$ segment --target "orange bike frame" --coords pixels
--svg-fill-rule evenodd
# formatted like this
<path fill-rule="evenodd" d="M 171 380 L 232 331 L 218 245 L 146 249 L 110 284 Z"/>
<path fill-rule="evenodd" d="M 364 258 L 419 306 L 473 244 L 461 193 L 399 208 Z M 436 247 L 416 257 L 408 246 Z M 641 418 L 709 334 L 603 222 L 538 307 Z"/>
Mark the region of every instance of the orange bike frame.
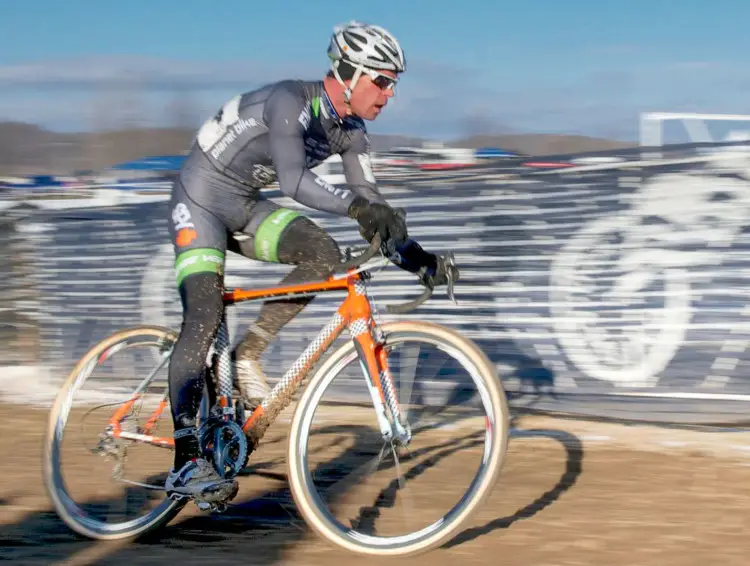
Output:
<path fill-rule="evenodd" d="M 256 408 L 243 425 L 243 430 L 247 433 L 262 419 L 266 423 L 258 438 L 289 401 L 275 402 L 279 399 L 290 399 L 289 391 L 297 388 L 309 371 L 346 327 L 348 329 L 367 371 L 367 377 L 379 395 L 381 403 L 389 405 L 392 412 L 398 413 L 391 379 L 386 379 L 386 389 L 380 379 L 383 373 L 390 378 L 385 350 L 372 338 L 373 321 L 370 303 L 365 293 L 362 277 L 356 270 L 350 270 L 346 276 L 330 278 L 324 281 L 253 290 L 239 289 L 226 290 L 223 295 L 224 305 L 257 300 L 292 298 L 336 291 L 347 291 L 347 295 L 330 321 L 310 344 L 270 393 L 265 401 Z M 174 446 L 173 438 L 153 436 L 152 431 L 168 403 L 166 396 L 148 420 L 139 434 L 122 430 L 121 422 L 130 412 L 140 395 L 136 395 L 118 408 L 109 422 L 115 437 L 143 442 L 169 448 Z M 220 407 L 227 407 L 230 400 L 219 395 L 217 401 Z"/>

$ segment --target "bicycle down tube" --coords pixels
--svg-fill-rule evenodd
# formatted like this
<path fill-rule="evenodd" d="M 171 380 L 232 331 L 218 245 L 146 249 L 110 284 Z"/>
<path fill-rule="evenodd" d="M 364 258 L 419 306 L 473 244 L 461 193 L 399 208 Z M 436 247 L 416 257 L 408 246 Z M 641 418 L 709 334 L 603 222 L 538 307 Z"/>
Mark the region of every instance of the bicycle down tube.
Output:
<path fill-rule="evenodd" d="M 348 295 L 337 311 L 272 390 L 262 404 L 256 408 L 243 425 L 243 430 L 250 436 L 250 440 L 256 445 L 281 411 L 288 405 L 294 393 L 310 370 L 342 332 L 347 327 L 358 351 L 380 425 L 384 433 L 390 434 L 391 427 L 386 418 L 383 404 L 386 399 L 380 381 L 380 372 L 375 351 L 375 344 L 370 331 L 372 319 L 370 304 L 366 296 L 364 284 L 359 277 L 351 276 L 347 281 Z"/>
<path fill-rule="evenodd" d="M 399 408 L 384 349 L 372 338 L 372 314 L 364 283 L 357 273 L 344 278 L 332 278 L 322 282 L 300 284 L 261 290 L 249 290 L 235 289 L 224 293 L 225 304 L 255 300 L 346 290 L 348 294 L 336 312 L 257 408 L 249 415 L 242 427 L 255 447 L 278 415 L 291 401 L 292 396 L 310 370 L 346 328 L 354 342 L 382 432 L 386 438 L 392 437 L 394 430 L 386 415 L 386 406 L 392 415 L 396 432 L 400 438 L 406 434 L 399 420 Z M 115 412 L 110 422 L 115 436 L 170 448 L 174 446 L 173 438 L 152 436 L 150 429 L 167 406 L 164 399 L 149 420 L 145 434 L 122 432 L 121 423 L 140 395 L 136 394 Z M 220 384 L 226 380 L 227 365 L 222 363 L 217 366 L 217 380 Z"/>

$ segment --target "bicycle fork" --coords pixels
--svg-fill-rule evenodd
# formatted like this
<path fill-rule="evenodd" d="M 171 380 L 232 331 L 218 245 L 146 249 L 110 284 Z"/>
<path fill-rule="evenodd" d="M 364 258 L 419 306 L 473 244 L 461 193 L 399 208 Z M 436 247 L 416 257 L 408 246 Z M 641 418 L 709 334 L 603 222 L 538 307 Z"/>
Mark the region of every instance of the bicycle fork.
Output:
<path fill-rule="evenodd" d="M 349 300 L 357 304 L 352 310 L 354 316 L 349 320 L 348 328 L 358 354 L 361 367 L 367 383 L 383 439 L 387 442 L 393 441 L 405 446 L 411 439 L 411 431 L 408 423 L 403 423 L 393 378 L 388 365 L 387 354 L 384 346 L 385 339 L 381 330 L 374 325 L 370 312 L 369 303 L 364 295 L 364 286 L 356 283 L 355 288 L 358 301 L 351 296 Z"/>
<path fill-rule="evenodd" d="M 411 431 L 408 423 L 402 423 L 402 416 L 391 374 L 387 362 L 387 355 L 382 342 L 378 342 L 378 337 L 371 336 L 369 332 L 365 332 L 354 337 L 355 345 L 359 355 L 359 359 L 372 400 L 382 435 L 385 441 L 395 441 L 402 445 L 407 445 L 411 438 Z M 375 328 L 375 334 L 380 332 Z M 387 412 L 391 414 L 389 420 Z"/>

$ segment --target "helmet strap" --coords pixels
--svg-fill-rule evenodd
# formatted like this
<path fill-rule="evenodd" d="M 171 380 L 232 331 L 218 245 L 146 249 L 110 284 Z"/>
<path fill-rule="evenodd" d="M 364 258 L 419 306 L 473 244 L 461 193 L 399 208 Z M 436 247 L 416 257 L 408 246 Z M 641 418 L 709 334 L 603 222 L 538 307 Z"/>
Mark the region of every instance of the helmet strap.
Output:
<path fill-rule="evenodd" d="M 350 114 L 352 113 L 351 106 L 351 97 L 353 90 L 356 86 L 357 83 L 363 72 L 363 68 L 360 66 L 355 66 L 356 70 L 352 78 L 349 86 L 347 86 L 341 77 L 338 71 L 338 67 L 340 63 L 340 60 L 336 60 L 333 65 L 333 72 L 336 79 L 344 89 L 344 102 Z"/>

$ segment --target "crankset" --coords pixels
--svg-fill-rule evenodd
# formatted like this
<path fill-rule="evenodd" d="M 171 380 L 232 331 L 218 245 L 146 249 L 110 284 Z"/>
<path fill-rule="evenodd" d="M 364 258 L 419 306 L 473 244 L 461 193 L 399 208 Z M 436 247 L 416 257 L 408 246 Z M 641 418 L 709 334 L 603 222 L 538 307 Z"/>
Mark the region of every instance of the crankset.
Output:
<path fill-rule="evenodd" d="M 241 426 L 235 420 L 223 420 L 219 418 L 211 417 L 200 427 L 199 436 L 204 457 L 211 462 L 219 475 L 223 478 L 230 478 L 235 476 L 246 466 L 249 454 L 246 436 Z"/>

